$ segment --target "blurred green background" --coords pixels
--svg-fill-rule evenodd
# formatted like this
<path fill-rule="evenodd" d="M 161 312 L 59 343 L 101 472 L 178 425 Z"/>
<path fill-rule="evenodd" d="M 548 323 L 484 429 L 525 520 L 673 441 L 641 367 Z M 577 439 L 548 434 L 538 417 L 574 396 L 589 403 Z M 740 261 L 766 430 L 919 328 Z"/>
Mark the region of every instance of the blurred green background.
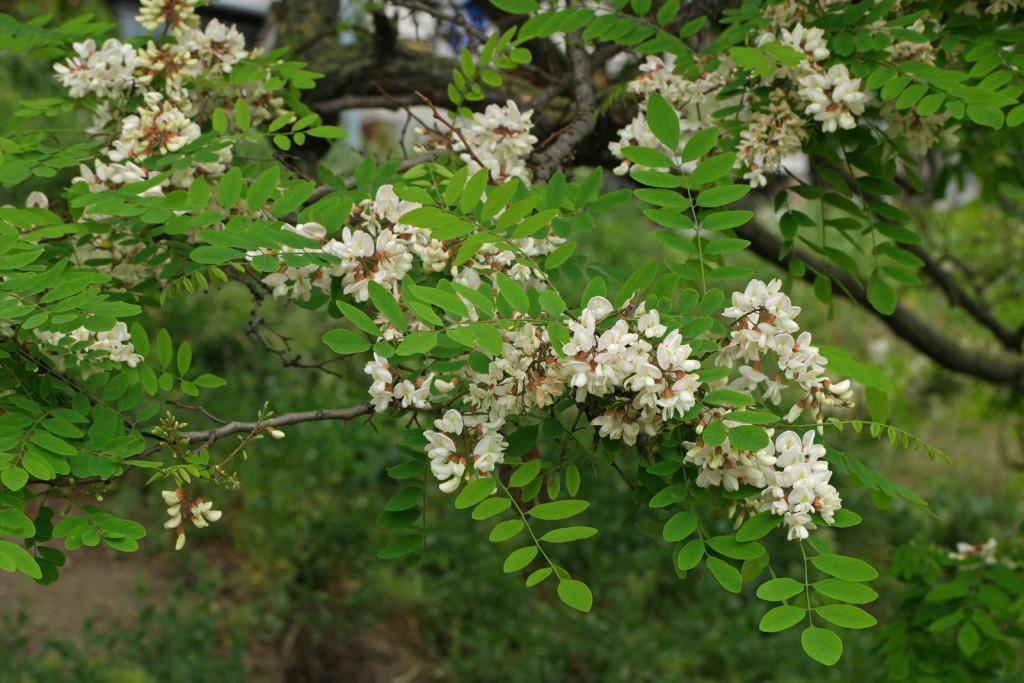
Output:
<path fill-rule="evenodd" d="M 411 681 L 880 681 L 888 676 L 881 649 L 887 621 L 897 617 L 906 586 L 884 569 L 879 601 L 870 607 L 884 627 L 845 633 L 846 653 L 838 667 L 826 670 L 802 655 L 796 630 L 768 637 L 756 629 L 764 607 L 747 587 L 741 596 L 726 595 L 702 570 L 682 581 L 675 576 L 668 544 L 637 531 L 645 510 L 619 479 L 584 471 L 582 492 L 593 502 L 585 523 L 602 529 L 597 538 L 562 547 L 565 566 L 586 576 L 595 593 L 595 609 L 585 616 L 561 606 L 549 585 L 527 590 L 518 577 L 502 574 L 502 550 L 487 541 L 488 524 L 475 523 L 440 494 L 432 494 L 428 509 L 428 550 L 422 562 L 411 567 L 375 558 L 390 533 L 374 521 L 397 486 L 384 472 L 397 461 L 403 426 L 386 418 L 347 424 L 311 423 L 288 429 L 284 441 L 257 441 L 240 470 L 241 489 L 210 495 L 225 512 L 223 522 L 191 536 L 184 552 L 172 551 L 173 535 L 160 529 L 164 513 L 158 490 L 141 479 L 124 481 L 106 499 L 115 511 L 137 516 L 151 531 L 140 553 L 127 556 L 92 548 L 72 553 L 58 584 L 43 588 L 20 576 L 0 575 L 0 649 L 16 682 L 66 682 Z M 1024 502 L 1024 415 L 1018 397 L 942 370 L 894 338 L 869 314 L 840 300 L 830 312 L 799 282 L 785 283 L 819 344 L 835 344 L 887 371 L 901 390 L 890 420 L 952 456 L 951 465 L 850 432 L 835 437 L 839 445 L 927 499 L 931 512 L 898 500 L 878 510 L 866 492 L 839 479 L 844 505 L 864 515 L 863 526 L 829 535 L 837 547 L 889 568 L 894 558 L 911 564 L 916 549 L 996 538 L 1004 548 L 1019 543 Z M 288 368 L 244 333 L 252 311 L 249 294 L 234 284 L 203 297 L 176 299 L 150 314 L 149 329 L 163 326 L 195 348 L 195 366 L 228 378 L 229 386 L 209 393 L 206 406 L 216 414 L 251 420 L 265 401 L 278 413 L 363 401 L 367 384 L 358 359 L 330 365 L 335 374 Z M 596 229 L 580 238 L 580 251 L 617 279 L 654 256 L 669 259 L 633 207 L 596 217 Z M 324 358 L 319 338 L 333 323 L 321 313 L 266 302 L 263 313 L 307 359 Z M 44 66 L 0 56 L 0 117 L 10 116 L 16 99 L 56 93 Z M 969 243 L 982 217 L 969 205 L 944 217 L 952 236 Z M 906 303 L 939 319 L 945 309 L 926 292 L 911 292 Z M 797 548 L 775 540 L 780 575 L 801 562 Z M 59 187 L 64 178 L 33 181 L 0 203 L 22 199 L 31 190 Z M 971 335 L 969 322 L 952 316 L 941 323 Z M 1024 303 L 1017 301 L 1002 313 L 1024 318 Z M 1005 671 L 988 680 L 1020 681 L 1019 672 Z M 66 13 L 98 4 L 58 3 Z M 757 273 L 769 275 L 768 267 L 748 256 Z M 566 299 L 577 300 L 579 293 L 566 286 Z"/>

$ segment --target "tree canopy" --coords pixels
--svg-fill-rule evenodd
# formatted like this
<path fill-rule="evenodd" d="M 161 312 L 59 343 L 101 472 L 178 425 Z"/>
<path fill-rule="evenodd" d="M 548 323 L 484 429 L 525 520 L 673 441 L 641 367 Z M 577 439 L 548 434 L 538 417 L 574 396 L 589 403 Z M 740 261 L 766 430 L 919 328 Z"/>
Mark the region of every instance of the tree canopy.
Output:
<path fill-rule="evenodd" d="M 537 2 L 494 0 L 474 13 L 440 3 L 398 0 L 348 19 L 356 41 L 338 41 L 337 2 L 285 0 L 274 7 L 281 46 L 262 50 L 218 18 L 201 22 L 196 0 L 143 0 L 138 20 L 151 34 L 123 40 L 91 16 L 24 21 L 0 14 L 0 52 L 49 64 L 60 94 L 20 102 L 0 133 L 0 184 L 15 203 L 0 209 L 0 566 L 48 583 L 58 580 L 66 552 L 100 544 L 131 553 L 148 533 L 144 525 L 106 510 L 96 496 L 141 469 L 167 510 L 165 528 L 179 550 L 222 517 L 218 506 L 240 485 L 236 467 L 255 439 L 281 439 L 306 421 L 385 421 L 405 456 L 387 471 L 401 486 L 378 520 L 393 531 L 379 558 L 412 562 L 424 551 L 431 505 L 466 510 L 494 544 L 507 544 L 504 571 L 586 613 L 595 605 L 585 572 L 559 562 L 559 547 L 600 533 L 586 522 L 588 477 L 621 478 L 667 550 L 665 572 L 707 572 L 730 594 L 751 582 L 768 607 L 759 624 L 767 634 L 799 627 L 805 654 L 828 666 L 843 656 L 842 629 L 873 628 L 874 566 L 836 551 L 831 536 L 862 521 L 844 502 L 845 487 L 865 487 L 880 507 L 895 498 L 926 507 L 921 497 L 840 448 L 833 437 L 847 428 L 938 458 L 946 457 L 889 419 L 901 386 L 842 340 L 821 341 L 801 310 L 833 311 L 834 298 L 850 299 L 935 363 L 1017 398 L 1024 387 L 1024 312 L 1021 273 L 1021 10 L 1017 1 L 867 0 Z M 320 370 L 355 356 L 367 394 L 361 402 L 281 413 L 270 394 L 258 415 L 215 403 L 224 379 L 193 367 L 193 351 L 205 343 L 202 318 L 187 339 L 173 337 L 153 315 L 174 298 L 201 298 L 222 287 L 244 287 L 254 306 L 247 333 L 286 370 Z M 936 633 L 956 628 L 964 676 L 1014 659 L 1003 634 L 1010 612 L 961 607 L 928 619 Z M 348 137 L 336 114 L 370 108 L 396 109 L 407 124 L 390 158 L 366 156 L 339 174 L 324 159 Z M 654 232 L 662 251 L 628 274 L 617 271 L 586 245 L 600 216 L 629 206 L 644 220 L 617 229 Z M 1020 577 L 985 548 L 970 546 L 943 560 L 955 577 L 921 604 L 973 598 L 970 581 L 983 581 L 1020 600 Z M 260 312 L 264 305 L 315 310 L 323 347 L 314 359 L 298 354 Z M 804 564 L 801 576 L 776 576 L 764 538 L 783 535 Z M 951 207 L 972 210 L 970 226 L 945 220 Z M 410 21 L 419 40 L 402 37 Z"/>

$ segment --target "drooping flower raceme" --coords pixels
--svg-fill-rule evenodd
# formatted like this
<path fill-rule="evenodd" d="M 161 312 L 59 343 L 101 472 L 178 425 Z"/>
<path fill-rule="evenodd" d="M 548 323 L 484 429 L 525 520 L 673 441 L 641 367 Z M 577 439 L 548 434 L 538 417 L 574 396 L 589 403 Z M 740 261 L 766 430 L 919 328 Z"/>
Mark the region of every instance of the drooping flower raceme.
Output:
<path fill-rule="evenodd" d="M 492 181 L 499 184 L 515 176 L 528 183 L 531 175 L 526 166 L 526 161 L 538 140 L 532 133 L 532 109 L 521 112 L 514 101 L 510 100 L 503 106 L 489 104 L 483 112 L 475 114 L 467 126 L 461 127 L 461 134 L 452 139 L 453 148 L 474 173 L 484 167 L 488 169 Z"/>
<path fill-rule="evenodd" d="M 175 549 L 180 550 L 184 547 L 186 540 L 186 522 L 191 523 L 196 529 L 208 527 L 210 523 L 220 520 L 223 512 L 214 509 L 212 501 L 205 501 L 201 498 L 189 499 L 184 490 L 180 488 L 174 490 L 167 490 L 160 492 L 167 507 L 166 512 L 168 516 L 163 528 L 174 530 L 176 535 Z"/>

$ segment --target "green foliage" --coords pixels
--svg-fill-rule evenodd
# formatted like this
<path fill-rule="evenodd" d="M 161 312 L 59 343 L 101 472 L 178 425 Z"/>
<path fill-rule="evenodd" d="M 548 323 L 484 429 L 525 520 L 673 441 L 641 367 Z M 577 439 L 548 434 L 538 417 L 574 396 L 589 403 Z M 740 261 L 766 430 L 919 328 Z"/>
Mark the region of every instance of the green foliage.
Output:
<path fill-rule="evenodd" d="M 746 253 L 753 243 L 738 232 L 755 217 L 751 185 L 735 177 L 745 113 L 762 113 L 758 100 L 722 114 L 684 140 L 678 111 L 660 92 L 648 96 L 642 118 L 662 148 L 624 145 L 632 187 L 608 191 L 602 171 L 557 170 L 547 182 L 494 181 L 490 173 L 445 152 L 406 168 L 365 159 L 346 182 L 324 167 L 313 181 L 268 151 L 294 151 L 309 139 L 340 140 L 345 134 L 303 105 L 299 96 L 321 76 L 276 52 L 250 56 L 206 85 L 235 93 L 259 86 L 281 101 L 272 108 L 235 94 L 196 115 L 201 134 L 184 146 L 139 159 L 141 181 L 64 183 L 49 208 L 0 208 L 0 354 L 5 362 L 0 387 L 0 570 L 21 572 L 44 584 L 57 579 L 66 551 L 101 545 L 132 553 L 147 534 L 143 525 L 86 502 L 81 484 L 103 486 L 134 474 L 167 484 L 170 516 L 179 533 L 202 500 L 191 489 L 238 486 L 237 472 L 253 443 L 292 425 L 264 405 L 253 422 L 219 420 L 202 406 L 184 403 L 226 383 L 210 371 L 210 353 L 200 328 L 172 333 L 158 321 L 166 305 L 240 283 L 256 293 L 255 314 L 247 330 L 263 345 L 260 304 L 292 270 L 327 278 L 343 259 L 321 248 L 326 237 L 348 233 L 383 186 L 417 206 L 389 219 L 442 243 L 443 268 L 405 272 L 387 287 L 372 277 L 307 285 L 295 307 L 327 314 L 312 335 L 337 357 L 306 365 L 320 368 L 369 351 L 387 371 L 432 374 L 452 385 L 466 367 L 482 375 L 502 360 L 510 334 L 534 325 L 559 360 L 590 297 L 607 297 L 613 310 L 595 323 L 601 332 L 645 306 L 658 310 L 701 360 L 691 406 L 664 431 L 626 441 L 598 431 L 603 396 L 558 396 L 504 424 L 509 445 L 497 467 L 463 483 L 452 504 L 465 522 L 486 525 L 488 564 L 583 614 L 615 600 L 607 583 L 585 582 L 578 548 L 606 541 L 590 473 L 624 479 L 629 521 L 655 542 L 671 544 L 661 568 L 737 595 L 746 591 L 771 604 L 758 628 L 777 634 L 802 626 L 799 642 L 812 661 L 836 667 L 846 646 L 836 628 L 857 631 L 874 626 L 874 565 L 836 552 L 820 537 L 783 547 L 780 516 L 753 500 L 762 491 L 746 480 L 720 487 L 698 481 L 686 453 L 692 447 L 729 447 L 752 457 L 771 446 L 786 412 L 761 392 L 730 385 L 732 367 L 711 360 L 739 322 L 722 319 L 728 291 L 754 274 Z M 909 247 L 922 241 L 907 210 L 885 199 L 920 183 L 902 146 L 881 127 L 863 127 L 807 142 L 813 173 L 775 191 L 783 254 L 804 247 L 834 269 L 815 274 L 814 292 L 825 305 L 850 277 L 881 316 L 897 313 L 903 287 L 918 287 L 924 263 Z M 706 16 L 675 26 L 681 2 L 615 1 L 606 12 L 584 7 L 548 9 L 531 0 L 494 0 L 495 7 L 525 20 L 459 52 L 451 70 L 449 127 L 533 62 L 533 40 L 552 37 L 626 47 L 638 55 L 672 54 L 679 74 L 732 59 L 740 69 L 721 99 L 808 58 L 778 40 L 748 40 L 766 26 L 758 3 L 745 2 L 705 41 Z M 992 129 L 1021 124 L 1019 55 L 1004 48 L 1015 39 L 998 30 L 980 40 L 963 22 L 950 21 L 938 64 L 894 60 L 888 50 L 894 38 L 914 43 L 929 39 L 910 29 L 913 15 L 890 21 L 883 10 L 863 2 L 823 13 L 813 24 L 829 32 L 835 54 L 850 56 L 851 71 L 894 107 Z M 886 658 L 896 677 L 937 674 L 951 659 L 955 676 L 986 675 L 1008 666 L 1020 588 L 1005 564 L 944 566 L 955 578 L 939 581 L 923 595 L 910 595 L 886 636 Z M 437 497 L 422 428 L 391 440 L 375 467 L 397 484 L 382 505 L 373 539 L 378 558 L 432 566 L 429 551 L 440 536 L 427 514 Z M 97 140 L 56 141 L 47 134 L 3 129 L 0 185 L 58 176 L 105 153 Z M 831 370 L 862 385 L 871 420 L 816 419 L 840 433 L 845 425 L 934 456 L 940 453 L 889 422 L 898 387 L 884 372 L 835 347 L 821 347 Z M 626 205 L 641 207 L 667 251 L 657 259 L 611 266 L 585 258 L 596 217 Z M 46 19 L 23 24 L 1 15 L 0 50 L 53 59 L 73 41 L 108 29 L 86 17 L 51 26 Z M 831 444 L 824 460 L 853 487 L 864 487 L 878 506 L 904 500 L 925 507 L 923 498 Z M 76 103 L 64 97 L 21 101 L 17 119 L 72 112 Z M 476 264 L 496 250 L 511 256 L 477 287 L 449 269 Z M 917 660 L 920 626 L 955 645 L 959 655 Z M 132 352 L 120 361 L 95 339 L 120 329 L 130 330 Z M 853 528 L 862 518 L 845 509 L 811 516 L 818 527 Z M 411 423 L 442 416 L 437 390 L 428 409 L 411 401 Z M 207 430 L 189 431 L 172 407 L 218 423 Z M 522 242 L 550 236 L 560 243 L 541 258 Z M 250 145 L 262 153 L 222 160 L 235 146 Z M 285 365 L 305 365 L 281 335 Z M 800 278 L 810 266 L 793 256 L 789 273 Z M 299 557 L 296 572 L 315 572 L 315 558 Z M 213 447 L 226 436 L 238 438 L 226 455 Z M 775 574 L 802 565 L 802 580 Z M 381 259 L 376 243 L 360 260 Z M 86 246 L 101 254 L 81 259 Z"/>

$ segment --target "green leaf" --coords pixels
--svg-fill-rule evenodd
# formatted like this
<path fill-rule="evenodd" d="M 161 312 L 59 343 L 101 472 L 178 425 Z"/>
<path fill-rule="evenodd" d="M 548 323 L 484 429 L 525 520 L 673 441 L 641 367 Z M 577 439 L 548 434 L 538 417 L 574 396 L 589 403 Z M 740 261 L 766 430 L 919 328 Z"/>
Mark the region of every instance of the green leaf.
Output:
<path fill-rule="evenodd" d="M 568 499 L 566 500 L 544 503 L 534 506 L 529 512 L 530 515 L 539 519 L 552 521 L 564 519 L 574 516 L 582 512 L 588 508 L 590 504 L 588 501 L 575 499 Z"/>
<path fill-rule="evenodd" d="M 541 470 L 542 464 L 542 460 L 537 459 L 526 462 L 516 469 L 509 479 L 509 487 L 521 488 L 527 485 L 534 480 Z"/>
<path fill-rule="evenodd" d="M 215 132 L 219 134 L 223 134 L 226 132 L 228 125 L 228 119 L 223 109 L 218 108 L 213 111 L 211 118 L 212 126 Z"/>
<path fill-rule="evenodd" d="M 176 365 L 180 375 L 185 376 L 188 372 L 191 366 L 192 352 L 189 342 L 183 341 L 178 348 L 176 358 Z"/>
<path fill-rule="evenodd" d="M 29 475 L 22 467 L 14 466 L 0 472 L 0 480 L 9 490 L 16 491 L 21 489 L 28 483 Z"/>
<path fill-rule="evenodd" d="M 548 288 L 541 292 L 538 298 L 540 304 L 543 310 L 552 315 L 560 315 L 567 307 L 566 303 L 554 288 Z"/>
<path fill-rule="evenodd" d="M 543 567 L 532 572 L 527 578 L 525 584 L 528 587 L 533 587 L 544 581 L 547 577 L 551 575 L 553 571 L 551 567 Z"/>
<path fill-rule="evenodd" d="M 663 539 L 669 542 L 677 542 L 683 540 L 695 531 L 697 527 L 697 518 L 691 511 L 680 511 L 671 517 L 665 524 L 662 530 Z"/>
<path fill-rule="evenodd" d="M 511 499 L 503 497 L 493 497 L 484 500 L 476 506 L 471 514 L 472 518 L 479 521 L 486 520 L 507 510 L 511 507 Z"/>
<path fill-rule="evenodd" d="M 437 345 L 438 335 L 434 332 L 415 332 L 404 338 L 399 344 L 396 350 L 397 355 L 404 356 L 426 354 Z"/>
<path fill-rule="evenodd" d="M 836 521 L 832 524 L 837 528 L 848 528 L 852 526 L 855 526 L 861 522 L 860 514 L 859 516 L 855 511 L 844 508 L 836 511 Z"/>
<path fill-rule="evenodd" d="M 515 310 L 521 312 L 526 312 L 529 308 L 529 297 L 517 282 L 510 277 L 504 274 L 499 272 L 496 276 L 499 291 L 502 297 Z"/>
<path fill-rule="evenodd" d="M 539 7 L 537 0 L 490 0 L 491 4 L 501 10 L 510 14 L 531 14 L 537 11 Z"/>
<path fill-rule="evenodd" d="M 567 242 L 548 254 L 545 260 L 545 269 L 550 270 L 555 269 L 562 265 L 572 254 L 575 250 L 576 246 L 576 242 Z"/>
<path fill-rule="evenodd" d="M 240 131 L 244 132 L 248 131 L 251 126 L 251 115 L 247 102 L 241 98 L 237 98 L 235 103 L 234 110 L 235 122 Z"/>
<path fill-rule="evenodd" d="M 753 404 L 754 400 L 750 395 L 745 393 L 727 389 L 717 389 L 707 393 L 704 398 L 705 403 L 730 407 L 744 407 Z"/>
<path fill-rule="evenodd" d="M 682 484 L 674 484 L 665 487 L 653 496 L 649 502 L 649 506 L 655 509 L 667 507 L 685 498 L 686 494 L 686 487 Z"/>
<path fill-rule="evenodd" d="M 454 504 L 457 509 L 466 509 L 474 506 L 490 495 L 495 489 L 495 483 L 493 479 L 489 478 L 481 478 L 470 481 L 457 497 Z"/>
<path fill-rule="evenodd" d="M 773 424 L 779 422 L 781 418 L 769 412 L 757 411 L 736 411 L 728 413 L 728 420 L 748 424 Z"/>
<path fill-rule="evenodd" d="M 760 544 L 755 542 L 747 543 L 740 543 L 733 536 L 725 535 L 721 535 L 708 539 L 708 545 L 719 554 L 732 559 L 741 560 L 755 559 L 765 554 L 765 548 Z"/>
<path fill-rule="evenodd" d="M 842 641 L 839 636 L 830 630 L 818 627 L 810 626 L 801 633 L 801 644 L 805 652 L 816 661 L 827 666 L 831 666 L 837 663 L 842 656 L 843 648 Z"/>
<path fill-rule="evenodd" d="M 737 252 L 741 251 L 750 245 L 750 241 L 744 239 L 734 238 L 721 238 L 710 242 L 704 249 L 705 256 L 713 256 Z"/>
<path fill-rule="evenodd" d="M 780 521 L 780 517 L 769 512 L 761 512 L 748 519 L 740 528 L 736 534 L 736 540 L 740 542 L 747 542 L 757 540 L 764 537 L 777 527 Z"/>
<path fill-rule="evenodd" d="M 56 477 L 56 472 L 49 462 L 41 455 L 37 452 L 28 451 L 23 455 L 21 463 L 25 470 L 33 477 L 37 479 L 47 481 L 51 480 Z"/>
<path fill-rule="evenodd" d="M 552 543 L 565 543 L 590 538 L 598 533 L 598 529 L 587 526 L 574 526 L 551 530 L 543 535 L 540 540 Z"/>
<path fill-rule="evenodd" d="M 332 125 L 320 125 L 305 131 L 308 136 L 324 139 L 341 139 L 346 137 L 346 132 L 340 127 Z"/>
<path fill-rule="evenodd" d="M 581 483 L 581 477 L 579 469 L 575 464 L 570 463 L 566 468 L 565 473 L 565 477 L 566 491 L 571 497 L 575 497 L 579 490 Z"/>
<path fill-rule="evenodd" d="M 1004 121 L 1004 115 L 1001 109 L 992 105 L 969 104 L 966 110 L 967 116 L 976 124 L 995 129 L 1002 128 Z"/>
<path fill-rule="evenodd" d="M 361 310 L 344 301 L 336 300 L 336 305 L 345 318 L 351 322 L 362 331 L 375 337 L 379 337 L 381 333 L 379 326 L 365 313 Z"/>
<path fill-rule="evenodd" d="M 336 329 L 328 332 L 322 337 L 323 343 L 334 352 L 340 355 L 346 355 L 364 352 L 370 349 L 371 345 L 369 341 L 357 333 L 353 331 L 345 329 Z"/>
<path fill-rule="evenodd" d="M 686 543 L 680 550 L 676 558 L 676 566 L 681 571 L 688 571 L 696 567 L 704 555 L 705 551 L 705 547 L 703 542 L 699 538 L 695 538 Z"/>
<path fill-rule="evenodd" d="M 538 549 L 536 545 L 529 545 L 512 551 L 506 558 L 503 564 L 503 572 L 510 573 L 518 571 L 529 565 L 536 557 L 538 553 Z"/>
<path fill-rule="evenodd" d="M 624 304 L 635 292 L 646 290 L 654 281 L 657 275 L 658 266 L 657 262 L 651 262 L 636 269 L 627 279 L 617 293 L 613 303 L 618 306 Z"/>
<path fill-rule="evenodd" d="M 977 650 L 981 642 L 980 634 L 976 627 L 971 623 L 967 621 L 959 630 L 957 634 L 957 643 L 960 650 L 968 657 L 972 656 Z"/>
<path fill-rule="evenodd" d="M 585 613 L 590 611 L 592 607 L 593 601 L 592 593 L 587 585 L 581 581 L 573 579 L 564 579 L 559 582 L 557 592 L 560 599 L 567 605 L 572 608 Z"/>
<path fill-rule="evenodd" d="M 694 186 L 707 185 L 724 177 L 731 174 L 735 163 L 736 155 L 733 153 L 725 153 L 708 158 L 698 166 L 689 178 L 690 184 Z"/>
<path fill-rule="evenodd" d="M 160 365 L 165 368 L 171 364 L 171 359 L 174 354 L 174 347 L 171 342 L 171 336 L 166 330 L 162 329 L 157 333 L 157 357 L 160 361 Z"/>
<path fill-rule="evenodd" d="M 869 564 L 856 558 L 835 554 L 824 554 L 811 557 L 811 563 L 819 570 L 836 578 L 848 581 L 861 582 L 871 581 L 878 578 L 878 572 Z"/>
<path fill-rule="evenodd" d="M 708 569 L 722 588 L 729 592 L 738 594 L 742 588 L 742 578 L 740 572 L 734 567 L 718 557 L 709 556 L 706 561 L 706 565 Z"/>
<path fill-rule="evenodd" d="M 401 330 L 407 329 L 408 324 L 400 305 L 391 293 L 377 282 L 371 280 L 368 284 L 368 292 L 373 305 L 396 327 Z"/>
<path fill-rule="evenodd" d="M 768 633 L 774 633 L 783 631 L 801 622 L 806 617 L 806 611 L 801 608 L 789 605 L 782 605 L 770 609 L 762 618 L 759 624 L 759 630 Z"/>
<path fill-rule="evenodd" d="M 655 168 L 670 168 L 674 167 L 674 162 L 669 158 L 659 151 L 646 147 L 637 147 L 622 147 L 621 152 L 622 156 L 631 162 L 643 166 Z"/>
<path fill-rule="evenodd" d="M 815 591 L 829 598 L 853 604 L 867 604 L 877 599 L 878 595 L 873 589 L 863 584 L 837 579 L 825 579 L 816 582 L 811 586 Z"/>
<path fill-rule="evenodd" d="M 702 191 L 697 197 L 696 204 L 701 207 L 710 208 L 714 208 L 726 205 L 732 203 L 741 199 L 747 195 L 750 189 L 750 185 L 729 185 L 727 186 L 715 187 Z"/>
<path fill-rule="evenodd" d="M 240 168 L 234 166 L 220 179 L 217 185 L 217 199 L 220 206 L 225 210 L 233 209 L 241 195 L 243 184 L 243 176 Z"/>
<path fill-rule="evenodd" d="M 679 120 L 676 112 L 660 93 L 652 92 L 649 97 L 646 117 L 648 126 L 657 139 L 669 149 L 674 151 L 679 143 L 680 135 Z"/>
<path fill-rule="evenodd" d="M 29 440 L 34 444 L 50 452 L 65 456 L 74 456 L 78 451 L 75 447 L 62 439 L 47 432 L 36 431 L 32 435 Z"/>
<path fill-rule="evenodd" d="M 844 604 L 831 604 L 817 607 L 814 611 L 825 620 L 839 627 L 853 629 L 865 629 L 877 625 L 877 620 L 871 614 L 856 606 Z"/>
<path fill-rule="evenodd" d="M 731 447 L 749 451 L 758 451 L 768 446 L 771 441 L 767 433 L 763 428 L 752 425 L 743 425 L 729 430 L 729 439 Z"/>
<path fill-rule="evenodd" d="M 725 441 L 727 437 L 727 431 L 723 423 L 718 420 L 714 420 L 706 426 L 702 435 L 705 444 L 712 447 L 716 447 L 722 445 Z"/>
<path fill-rule="evenodd" d="M 0 567 L 5 567 L 9 565 L 13 565 L 15 569 L 35 579 L 42 579 L 42 572 L 36 560 L 22 547 L 12 542 L 0 540 L 0 556 L 7 557 L 8 563 L 0 562 Z"/>
<path fill-rule="evenodd" d="M 774 578 L 760 585 L 756 592 L 757 597 L 762 600 L 773 602 L 780 602 L 796 596 L 804 591 L 804 584 L 791 578 Z"/>
<path fill-rule="evenodd" d="M 263 206 L 274 192 L 277 186 L 280 176 L 280 167 L 275 164 L 265 170 L 253 180 L 246 194 L 246 203 L 249 209 L 254 211 Z"/>
<path fill-rule="evenodd" d="M 655 16 L 660 26 L 664 26 L 670 23 L 676 16 L 680 7 L 680 0 L 667 0 L 661 7 Z"/>
<path fill-rule="evenodd" d="M 489 541 L 497 543 L 503 542 L 509 540 L 519 534 L 525 527 L 524 523 L 519 519 L 512 519 L 499 522 L 491 531 L 489 537 Z"/>
<path fill-rule="evenodd" d="M 422 501 L 424 493 L 423 487 L 419 486 L 411 486 L 401 490 L 386 501 L 385 506 L 385 510 L 392 512 L 398 512 L 410 509 L 416 506 Z"/>
<path fill-rule="evenodd" d="M 194 384 L 200 388 L 209 389 L 219 388 L 227 384 L 226 380 L 210 373 L 203 373 L 194 379 Z"/>
<path fill-rule="evenodd" d="M 719 137 L 719 130 L 715 127 L 709 127 L 701 130 L 694 134 L 687 142 L 681 155 L 681 159 L 684 163 L 693 161 L 703 156 L 713 149 Z M 731 162 L 728 167 L 731 168 Z"/>
<path fill-rule="evenodd" d="M 416 534 L 414 535 L 406 535 L 392 541 L 378 551 L 378 558 L 386 560 L 395 559 L 406 556 L 422 548 L 423 542 L 423 536 Z"/>
<path fill-rule="evenodd" d="M 241 251 L 224 246 L 218 245 L 203 245 L 192 250 L 189 255 L 191 260 L 204 265 L 216 265 L 225 263 L 234 260 L 241 260 L 244 255 Z"/>
<path fill-rule="evenodd" d="M 882 279 L 877 271 L 871 277 L 868 286 L 867 294 L 869 302 L 880 313 L 884 315 L 890 315 L 896 310 L 897 304 L 897 296 L 893 287 Z"/>

